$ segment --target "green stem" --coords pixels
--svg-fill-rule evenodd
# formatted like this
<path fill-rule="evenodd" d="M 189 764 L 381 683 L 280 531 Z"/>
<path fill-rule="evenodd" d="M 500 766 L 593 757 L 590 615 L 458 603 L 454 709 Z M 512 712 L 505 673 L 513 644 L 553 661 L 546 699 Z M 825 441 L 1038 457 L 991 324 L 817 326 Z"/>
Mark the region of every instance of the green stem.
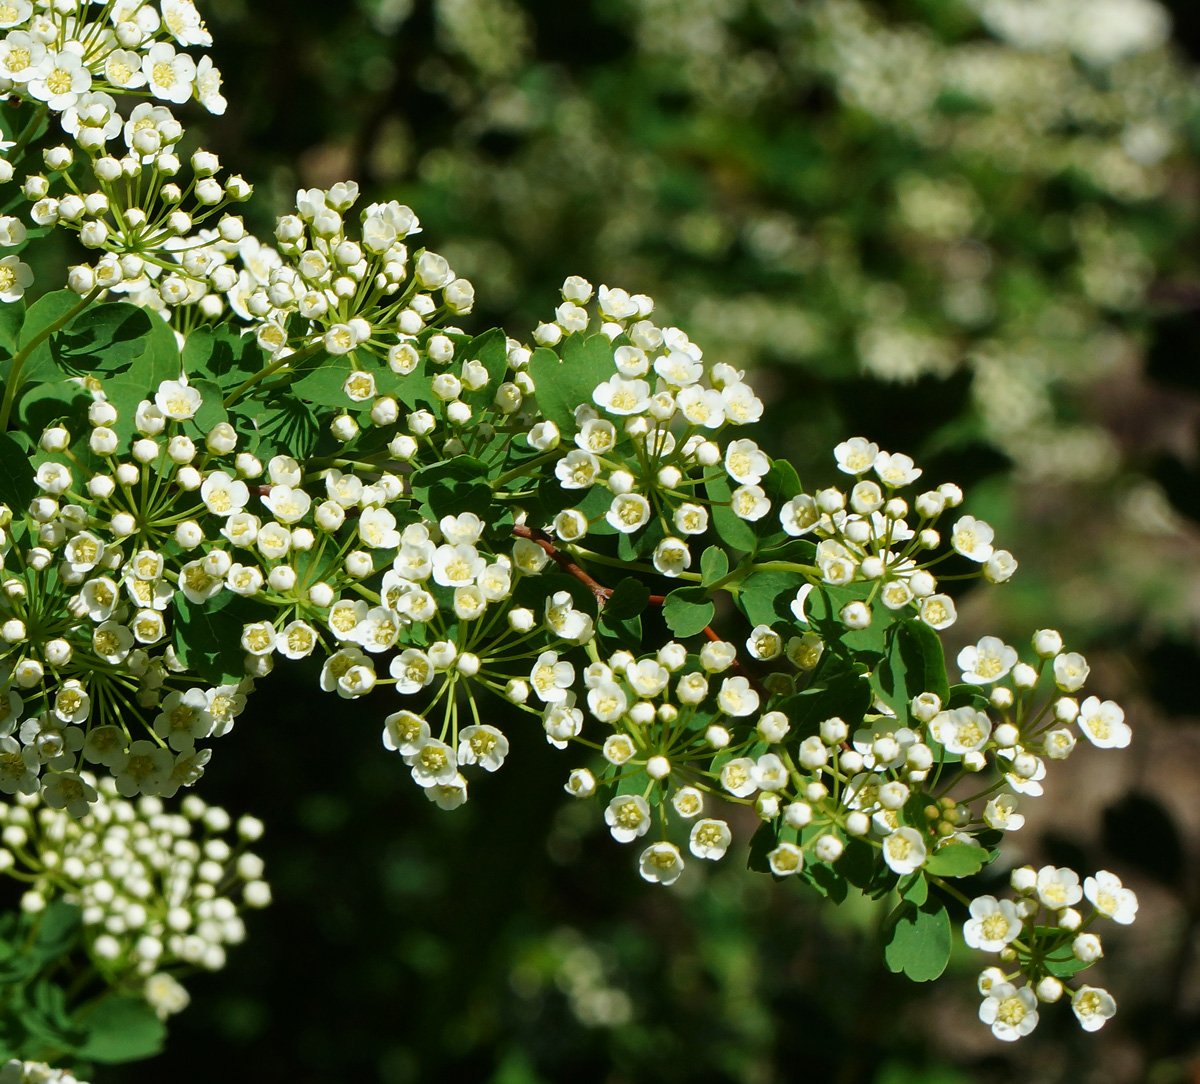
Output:
<path fill-rule="evenodd" d="M 7 159 L 14 164 L 18 162 L 26 146 L 33 136 L 41 122 L 48 115 L 48 106 L 43 103 L 36 109 L 32 118 L 18 137 L 13 146 L 6 155 Z"/>
<path fill-rule="evenodd" d="M 14 356 L 0 409 L 0 432 L 6 432 L 15 396 L 21 385 L 20 376 L 23 368 L 30 355 L 48 338 L 64 328 L 93 303 L 105 287 L 98 286 L 82 299 L 65 314 L 39 332 Z"/>
<path fill-rule="evenodd" d="M 224 399 L 223 406 L 227 409 L 239 400 L 244 393 L 263 380 L 273 375 L 285 366 L 307 359 L 323 349 L 323 344 L 319 342 L 311 344 L 298 352 L 281 357 L 255 374 L 248 378 Z"/>

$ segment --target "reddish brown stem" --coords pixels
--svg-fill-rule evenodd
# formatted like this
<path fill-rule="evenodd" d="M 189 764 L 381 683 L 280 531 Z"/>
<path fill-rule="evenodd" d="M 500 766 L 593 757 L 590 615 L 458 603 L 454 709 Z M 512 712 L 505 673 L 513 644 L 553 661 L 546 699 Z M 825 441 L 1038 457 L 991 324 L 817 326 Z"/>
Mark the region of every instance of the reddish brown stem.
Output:
<path fill-rule="evenodd" d="M 513 535 L 534 542 L 565 571 L 585 584 L 596 598 L 598 610 L 602 611 L 607 601 L 613 595 L 613 589 L 602 585 L 568 556 L 556 547 L 546 532 L 523 525 L 513 527 Z M 735 659 L 732 668 L 735 673 L 745 676 L 754 688 L 765 698 L 770 695 L 757 679 L 744 668 L 740 661 Z M 701 631 L 710 641 L 721 642 L 723 638 L 710 624 Z M 663 595 L 650 595 L 647 604 L 662 607 L 667 597 Z"/>

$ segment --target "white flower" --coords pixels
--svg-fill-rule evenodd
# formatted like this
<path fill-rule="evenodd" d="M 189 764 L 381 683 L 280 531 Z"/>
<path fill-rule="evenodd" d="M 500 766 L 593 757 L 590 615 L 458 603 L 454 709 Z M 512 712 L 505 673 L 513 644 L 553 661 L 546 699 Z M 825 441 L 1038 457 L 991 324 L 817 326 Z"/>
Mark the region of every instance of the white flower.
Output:
<path fill-rule="evenodd" d="M 918 612 L 921 620 L 930 627 L 939 631 L 949 627 L 958 619 L 955 604 L 949 596 L 941 594 L 934 594 L 921 599 Z"/>
<path fill-rule="evenodd" d="M 1112 1017 L 1116 1011 L 1116 1002 L 1106 990 L 1085 985 L 1074 992 L 1072 999 L 1072 1008 L 1081 1026 L 1087 1031 L 1095 1031 L 1102 1027 L 1106 1020 Z"/>
<path fill-rule="evenodd" d="M 413 753 L 404 758 L 411 766 L 412 779 L 420 786 L 425 787 L 453 784 L 457 774 L 457 758 L 454 750 L 447 744 L 437 739 L 430 737 L 420 742 Z"/>
<path fill-rule="evenodd" d="M 691 831 L 689 841 L 689 848 L 692 854 L 701 859 L 718 860 L 724 856 L 732 840 L 732 834 L 726 822 L 717 819 L 705 818 L 696 822 Z M 677 809 L 679 795 L 675 796 Z"/>
<path fill-rule="evenodd" d="M 879 446 L 861 437 L 855 437 L 836 446 L 834 452 L 839 469 L 847 474 L 860 475 L 867 472 L 874 466 L 879 453 Z"/>
<path fill-rule="evenodd" d="M 1022 926 L 1015 904 L 1009 900 L 999 900 L 992 896 L 982 896 L 973 900 L 968 908 L 972 917 L 964 924 L 963 933 L 964 940 L 969 947 L 988 952 L 998 952 L 1021 934 Z"/>
<path fill-rule="evenodd" d="M 1083 897 L 1083 891 L 1080 887 L 1078 873 L 1068 868 L 1058 868 L 1051 866 L 1044 866 L 1038 871 L 1035 884 L 1037 897 L 1047 909 L 1055 911 L 1074 906 Z"/>
<path fill-rule="evenodd" d="M 954 550 L 970 560 L 983 564 L 992 556 L 994 532 L 989 524 L 970 516 L 964 516 L 955 525 L 951 534 L 951 544 Z"/>
<path fill-rule="evenodd" d="M 619 376 L 614 376 L 594 388 L 592 400 L 612 415 L 625 416 L 644 413 L 650 404 L 651 388 L 646 381 L 639 379 L 629 379 Z"/>
<path fill-rule="evenodd" d="M 719 393 L 721 405 L 726 420 L 735 425 L 743 425 L 755 423 L 762 417 L 763 405 L 748 385 L 740 382 L 733 382 L 724 386 Z"/>
<path fill-rule="evenodd" d="M 681 876 L 685 864 L 677 847 L 670 842 L 660 842 L 651 845 L 641 855 L 639 861 L 639 871 L 642 878 L 651 883 L 672 884 Z"/>
<path fill-rule="evenodd" d="M 720 427 L 725 420 L 724 401 L 720 392 L 704 389 L 698 385 L 692 385 L 682 389 L 676 398 L 677 407 L 687 421 L 692 425 L 713 429 Z"/>
<path fill-rule="evenodd" d="M 760 520 L 770 511 L 770 502 L 761 486 L 751 484 L 741 486 L 734 490 L 731 496 L 730 506 L 735 515 L 742 520 L 753 522 Z"/>
<path fill-rule="evenodd" d="M 1099 871 L 1094 877 L 1085 878 L 1083 892 L 1098 911 L 1122 925 L 1128 925 L 1134 921 L 1138 908 L 1138 901 L 1134 891 L 1124 888 L 1119 877 L 1107 871 Z"/>
<path fill-rule="evenodd" d="M 200 16 L 191 0 L 162 0 L 161 4 L 163 24 L 179 44 L 185 46 L 195 45 L 207 47 L 212 46 L 212 37 L 206 29 Z"/>
<path fill-rule="evenodd" d="M 996 637 L 984 636 L 977 645 L 964 647 L 957 657 L 958 665 L 963 672 L 962 678 L 965 683 L 980 685 L 993 683 L 1007 676 L 1017 662 L 1018 656 L 1017 650 Z"/>
<path fill-rule="evenodd" d="M 18 256 L 14 255 L 0 259 L 0 301 L 7 303 L 15 302 L 23 297 L 25 290 L 35 281 L 31 268 L 20 260 Z"/>
<path fill-rule="evenodd" d="M 1132 733 L 1131 729 L 1124 721 L 1124 713 L 1120 706 L 1112 701 L 1101 702 L 1096 696 L 1090 696 L 1083 701 L 1078 718 L 1078 724 L 1084 735 L 1094 745 L 1101 748 L 1125 748 L 1130 744 Z"/>
<path fill-rule="evenodd" d="M 1025 820 L 1024 816 L 1016 812 L 1017 804 L 1017 797 L 1006 793 L 998 795 L 987 803 L 983 816 L 985 822 L 990 828 L 1003 831 L 1018 831 L 1024 826 Z"/>
<path fill-rule="evenodd" d="M 718 694 L 718 705 L 723 712 L 733 717 L 744 717 L 752 714 L 758 710 L 760 703 L 759 694 L 751 687 L 747 678 L 739 676 L 725 678 Z"/>
<path fill-rule="evenodd" d="M 412 695 L 429 685 L 435 678 L 436 672 L 432 662 L 426 653 L 416 648 L 408 648 L 394 657 L 389 664 L 389 672 L 396 681 L 396 691 L 402 695 Z"/>
<path fill-rule="evenodd" d="M 156 972 L 148 977 L 143 988 L 143 996 L 160 1020 L 165 1020 L 171 1015 L 183 1011 L 190 1002 L 190 996 L 185 988 L 171 975 L 165 972 Z"/>
<path fill-rule="evenodd" d="M 60 112 L 74 105 L 80 96 L 90 88 L 92 81 L 91 73 L 77 53 L 65 50 L 59 52 L 47 52 L 28 84 L 28 92 L 34 98 L 45 102 L 52 111 Z"/>
<path fill-rule="evenodd" d="M 1018 989 L 1008 982 L 996 982 L 991 987 L 979 1010 L 979 1016 L 982 1022 L 990 1025 L 995 1036 L 1004 1041 L 1014 1041 L 1032 1031 L 1038 1022 L 1037 999 L 1033 990 L 1028 987 Z"/>
<path fill-rule="evenodd" d="M 459 734 L 460 739 L 458 758 L 460 764 L 480 764 L 486 771 L 494 772 L 501 766 L 509 750 L 509 742 L 502 732 L 490 725 L 473 725 L 465 728 Z"/>
<path fill-rule="evenodd" d="M 930 723 L 930 735 L 950 752 L 959 754 L 981 751 L 991 735 L 992 724 L 987 714 L 979 711 L 968 704 L 956 709 L 940 712 Z"/>
<path fill-rule="evenodd" d="M 413 756 L 421 746 L 430 736 L 430 727 L 424 718 L 408 710 L 402 710 L 386 717 L 384 722 L 383 741 L 385 748 L 399 752 L 403 757 Z"/>
<path fill-rule="evenodd" d="M 790 781 L 788 771 L 779 757 L 773 753 L 766 753 L 759 757 L 754 766 L 752 776 L 757 787 L 766 792 L 772 792 L 784 789 Z"/>
<path fill-rule="evenodd" d="M 214 471 L 207 476 L 200 489 L 200 498 L 210 512 L 218 516 L 227 517 L 242 510 L 249 499 L 249 490 L 245 482 L 235 479 L 220 471 Z"/>
<path fill-rule="evenodd" d="M 449 810 L 459 807 L 467 801 L 467 780 L 460 774 L 456 772 L 452 779 L 448 781 L 432 785 L 425 788 L 425 797 L 443 809 Z"/>
<path fill-rule="evenodd" d="M 665 576 L 676 577 L 691 566 L 691 555 L 688 546 L 681 539 L 669 537 L 663 540 L 656 548 L 653 555 L 653 563 L 656 569 Z"/>
<path fill-rule="evenodd" d="M 747 757 L 732 759 L 724 764 L 720 772 L 720 781 L 725 790 L 737 797 L 747 797 L 756 790 L 754 771 L 756 766 L 755 761 Z"/>
<path fill-rule="evenodd" d="M 876 458 L 873 467 L 876 474 L 884 485 L 891 489 L 901 488 L 916 481 L 923 473 L 920 468 L 916 468 L 912 459 L 906 455 L 880 452 Z"/>
<path fill-rule="evenodd" d="M 791 876 L 800 872 L 804 864 L 804 853 L 797 845 L 784 841 L 768 853 L 767 858 L 770 870 L 777 877 Z"/>
<path fill-rule="evenodd" d="M 599 461 L 591 454 L 580 449 L 573 449 L 555 464 L 555 474 L 562 488 L 567 489 L 583 489 L 592 486 L 596 480 L 600 469 Z"/>
<path fill-rule="evenodd" d="M 726 450 L 725 465 L 728 475 L 740 484 L 758 484 L 770 468 L 770 461 L 754 441 L 747 439 L 731 441 Z"/>
<path fill-rule="evenodd" d="M 567 691 L 574 681 L 575 673 L 573 665 L 567 661 L 560 661 L 554 651 L 547 651 L 540 654 L 531 670 L 530 682 L 534 692 L 542 702 L 549 704 L 560 704 L 567 698 Z"/>
<path fill-rule="evenodd" d="M 623 689 L 614 682 L 608 681 L 595 686 L 588 691 L 587 702 L 591 714 L 601 722 L 611 723 L 621 718 L 628 709 L 628 699 Z"/>
<path fill-rule="evenodd" d="M 650 810 L 646 800 L 639 795 L 620 795 L 611 801 L 605 809 L 604 818 L 614 839 L 618 842 L 627 843 L 643 835 L 648 831 L 651 824 Z"/>
<path fill-rule="evenodd" d="M 882 851 L 885 862 L 890 869 L 903 876 L 913 872 L 924 865 L 928 853 L 921 833 L 910 827 L 900 827 L 886 836 L 882 844 Z"/>
<path fill-rule="evenodd" d="M 187 101 L 193 96 L 196 65 L 188 54 L 177 53 L 173 46 L 166 42 L 158 42 L 149 48 L 142 60 L 142 69 L 152 95 L 157 98 L 179 104 Z"/>
<path fill-rule="evenodd" d="M 1054 659 L 1053 666 L 1056 684 L 1058 688 L 1066 692 L 1075 692 L 1084 686 L 1091 669 L 1082 655 L 1077 652 L 1058 654 Z"/>
<path fill-rule="evenodd" d="M 605 517 L 610 526 L 624 534 L 634 533 L 649 522 L 652 512 L 649 501 L 641 494 L 630 492 L 615 496 Z"/>
<path fill-rule="evenodd" d="M 779 657 L 783 652 L 783 644 L 782 637 L 765 624 L 756 625 L 746 642 L 747 650 L 752 657 L 761 661 L 766 661 Z"/>

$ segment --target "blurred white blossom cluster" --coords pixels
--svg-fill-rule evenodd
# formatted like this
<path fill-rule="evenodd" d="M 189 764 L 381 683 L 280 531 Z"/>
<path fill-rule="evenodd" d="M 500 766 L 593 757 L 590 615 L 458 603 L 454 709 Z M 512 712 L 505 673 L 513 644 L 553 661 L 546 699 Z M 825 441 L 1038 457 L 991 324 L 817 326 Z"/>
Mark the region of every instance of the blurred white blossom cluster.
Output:
<path fill-rule="evenodd" d="M 756 364 L 812 366 L 827 373 L 846 373 L 848 365 L 885 381 L 907 382 L 969 369 L 983 435 L 1033 479 L 1093 481 L 1113 476 L 1120 454 L 1106 428 L 1060 404 L 1135 366 L 1144 348 L 1130 318 L 1146 306 L 1151 285 L 1175 259 L 1154 222 L 1188 215 L 1174 194 L 1188 186 L 1188 126 L 1196 104 L 1195 78 L 1167 43 L 1170 19 L 1159 0 L 956 0 L 924 15 L 851 0 L 796 4 L 749 0 L 626 0 L 605 8 L 637 41 L 628 77 L 648 109 L 663 86 L 684 104 L 669 146 L 648 142 L 637 128 L 614 129 L 611 106 L 596 92 L 527 56 L 497 88 L 494 77 L 437 81 L 432 57 L 427 78 L 481 142 L 436 146 L 416 164 L 421 178 L 475 219 L 454 246 L 455 258 L 490 297 L 510 290 L 523 262 L 534 263 L 551 235 L 568 244 L 578 206 L 596 207 L 593 262 L 642 283 L 717 361 L 752 369 Z M 490 9 L 498 0 L 456 0 L 439 37 L 448 53 L 473 58 L 487 52 L 466 42 L 462 8 Z M 805 114 L 800 130 L 759 147 L 737 135 L 772 130 L 814 91 L 837 104 Z M 677 169 L 698 193 L 681 205 L 665 202 L 650 179 Z M 493 161 L 482 143 L 489 132 L 520 141 L 521 153 Z M 722 162 L 740 161 L 738 200 L 723 199 Z M 735 287 L 710 269 L 733 259 L 746 269 Z M 520 74 L 533 71 L 554 90 L 541 97 Z M 495 23 L 481 16 L 473 22 L 473 42 Z M 1018 202 L 1002 198 L 1016 177 L 1024 194 Z M 769 48 L 747 26 L 768 27 Z M 887 151 L 898 141 L 908 152 L 897 160 Z M 780 192 L 781 173 L 796 183 Z M 847 164 L 877 162 L 874 172 Z M 661 265 L 659 282 L 644 276 Z M 794 170 L 791 153 L 808 163 Z"/>
<path fill-rule="evenodd" d="M 70 1070 L 52 1068 L 44 1063 L 11 1059 L 0 1067 L 0 1084 L 88 1084 L 86 1082 L 78 1080 Z"/>
<path fill-rule="evenodd" d="M 120 797 L 113 780 L 86 778 L 98 795 L 91 807 L 75 814 L 45 804 L 36 796 L 19 795 L 12 804 L 0 804 L 0 871 L 30 885 L 21 900 L 22 910 L 36 915 L 54 898 L 81 907 L 84 949 L 91 964 L 109 985 L 141 994 L 162 1018 L 185 1008 L 190 998 L 176 977 L 197 969 L 216 971 L 225 966 L 227 949 L 245 939 L 241 911 L 268 906 L 271 898 L 261 858 L 245 848 L 262 836 L 263 824 L 249 815 L 234 823 L 226 810 L 189 795 L 176 813 L 168 813 L 159 798 L 144 798 L 131 802 Z"/>

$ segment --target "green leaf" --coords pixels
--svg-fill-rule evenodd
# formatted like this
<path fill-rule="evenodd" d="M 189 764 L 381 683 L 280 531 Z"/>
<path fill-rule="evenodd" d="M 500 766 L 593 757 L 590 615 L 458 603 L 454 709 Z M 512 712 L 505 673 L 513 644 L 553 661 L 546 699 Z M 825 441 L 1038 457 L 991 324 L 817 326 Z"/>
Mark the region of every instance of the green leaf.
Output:
<path fill-rule="evenodd" d="M 195 379 L 190 382 L 191 386 L 201 394 L 202 400 L 201 406 L 194 417 L 190 419 L 189 426 L 195 434 L 203 438 L 217 424 L 227 419 L 227 412 L 223 404 L 223 394 L 221 388 L 214 382 L 204 379 Z"/>
<path fill-rule="evenodd" d="M 175 333 L 170 325 L 160 319 L 151 319 L 151 329 L 145 339 L 145 348 L 132 362 L 124 375 L 129 379 L 143 383 L 150 397 L 163 381 L 178 379 L 183 371 Z M 204 377 L 205 373 L 197 373 L 196 377 Z"/>
<path fill-rule="evenodd" d="M 355 370 L 351 358 L 351 354 L 334 357 L 330 356 L 323 357 L 322 363 L 290 383 L 289 390 L 296 396 L 319 406 L 349 409 L 354 405 L 343 390 L 345 382 Z"/>
<path fill-rule="evenodd" d="M 729 559 L 724 550 L 718 545 L 710 545 L 703 553 L 701 559 L 701 567 L 702 585 L 707 587 L 717 580 L 727 575 L 729 571 Z"/>
<path fill-rule="evenodd" d="M 456 359 L 481 361 L 490 376 L 485 387 L 472 391 L 464 391 L 461 398 L 475 409 L 486 407 L 494 398 L 497 389 L 508 373 L 507 338 L 503 329 L 493 328 L 456 350 Z"/>
<path fill-rule="evenodd" d="M 950 709 L 966 706 L 971 706 L 977 710 L 986 712 L 989 706 L 988 699 L 979 686 L 964 684 L 959 684 L 950 688 L 944 702 L 946 707 Z"/>
<path fill-rule="evenodd" d="M 897 619 L 897 614 L 880 605 L 872 606 L 872 623 L 865 629 L 848 630 L 841 622 L 840 612 L 850 601 L 865 601 L 874 586 L 868 583 L 856 583 L 840 587 L 817 584 L 807 597 L 805 610 L 810 623 L 817 628 L 826 644 L 847 658 L 867 654 L 882 656 L 886 652 L 887 631 Z"/>
<path fill-rule="evenodd" d="M 901 903 L 889 918 L 885 951 L 885 959 L 890 970 L 903 973 L 916 982 L 930 981 L 940 976 L 948 963 L 952 944 L 951 925 L 944 903 L 936 897 L 918 907 L 907 900 Z"/>
<path fill-rule="evenodd" d="M 286 454 L 302 460 L 312 455 L 320 438 L 320 426 L 312 410 L 288 389 L 273 393 L 265 398 L 243 398 L 230 409 L 231 418 L 239 432 L 254 436 L 259 447 L 265 446 L 264 460 L 276 454 Z"/>
<path fill-rule="evenodd" d="M 18 339 L 18 349 L 25 349 L 37 335 L 56 322 L 80 301 L 80 297 L 70 290 L 61 290 L 45 294 L 27 309 Z"/>
<path fill-rule="evenodd" d="M 748 868 L 755 872 L 770 873 L 768 855 L 778 844 L 778 827 L 776 823 L 769 821 L 765 821 L 760 825 L 751 838 L 747 862 Z"/>
<path fill-rule="evenodd" d="M 487 481 L 487 465 L 469 456 L 463 455 L 419 469 L 411 477 L 412 491 L 415 498 L 430 508 L 435 518 L 472 511 L 486 521 L 491 500 L 491 489 Z"/>
<path fill-rule="evenodd" d="M 188 601 L 182 592 L 176 592 L 173 600 L 176 611 L 173 622 L 174 645 L 182 663 L 196 671 L 201 677 L 215 685 L 240 681 L 245 675 L 243 650 L 240 641 L 244 624 L 266 618 L 270 612 L 250 600 L 227 591 L 222 592 L 201 605 Z"/>
<path fill-rule="evenodd" d="M 161 319 L 138 306 L 123 302 L 98 304 L 84 311 L 65 328 L 51 337 L 51 351 L 58 365 L 69 375 L 114 374 L 129 368 L 135 359 L 145 354 L 156 323 L 173 340 L 173 334 Z M 80 299 L 69 291 L 67 299 L 75 305 Z M 29 330 L 28 319 L 23 335 Z M 177 376 L 175 371 L 167 379 Z"/>
<path fill-rule="evenodd" d="M 823 896 L 836 904 L 844 902 L 848 895 L 848 882 L 838 874 L 835 868 L 824 863 L 814 863 L 806 866 L 801 875 L 809 883 Z"/>
<path fill-rule="evenodd" d="M 717 533 L 723 541 L 737 549 L 752 554 L 758 546 L 758 536 L 750 524 L 736 516 L 729 506 L 733 492 L 724 475 L 705 482 L 706 495 L 713 504 L 711 510 L 712 522 Z"/>
<path fill-rule="evenodd" d="M 957 878 L 972 875 L 988 864 L 990 860 L 989 852 L 983 848 L 963 843 L 952 843 L 943 846 L 929 856 L 924 868 L 929 873 L 937 876 Z"/>
<path fill-rule="evenodd" d="M 713 603 L 707 597 L 706 589 L 702 587 L 686 587 L 676 589 L 667 595 L 663 608 L 664 620 L 674 634 L 685 637 L 695 635 L 703 631 L 712 621 L 715 610 Z"/>
<path fill-rule="evenodd" d="M 116 1064 L 144 1059 L 161 1052 L 166 1036 L 166 1027 L 144 1000 L 130 996 L 108 995 L 93 1008 L 86 1005 L 76 1016 L 75 1025 L 86 1030 L 86 1038 L 75 1051 L 78 1057 L 106 1064 Z"/>
<path fill-rule="evenodd" d="M 12 436 L 6 433 L 0 433 L 0 502 L 7 503 L 14 512 L 18 512 L 27 507 L 37 493 L 37 487 L 34 481 L 34 472 L 28 454 Z"/>
<path fill-rule="evenodd" d="M 189 377 L 210 379 L 225 389 L 232 390 L 266 366 L 267 358 L 251 334 L 242 334 L 230 324 L 216 328 L 200 326 L 187 335 L 182 354 L 182 369 Z"/>
<path fill-rule="evenodd" d="M 900 882 L 898 889 L 901 899 L 909 902 L 918 907 L 925 903 L 928 897 L 928 883 L 922 871 L 919 870 Z"/>
<path fill-rule="evenodd" d="M 793 736 L 800 739 L 816 733 L 820 723 L 829 718 L 840 716 L 852 726 L 856 725 L 870 707 L 872 696 L 870 684 L 864 676 L 854 672 L 843 670 L 830 676 L 823 681 L 772 705 L 775 710 L 780 710 L 788 717 Z"/>
<path fill-rule="evenodd" d="M 26 307 L 23 298 L 9 303 L 0 303 L 0 347 L 7 351 L 11 356 L 18 351 L 18 342 L 22 325 L 25 317 Z"/>
<path fill-rule="evenodd" d="M 535 349 L 527 368 L 535 384 L 537 404 L 545 418 L 553 421 L 565 432 L 574 429 L 574 411 L 579 404 L 592 404 L 594 388 L 616 374 L 612 344 L 604 334 L 596 334 L 586 338 L 581 334 L 567 337 L 561 345 L 562 360 L 554 350 L 544 347 Z"/>
<path fill-rule="evenodd" d="M 633 577 L 626 577 L 619 582 L 604 606 L 604 615 L 613 621 L 624 621 L 640 615 L 645 609 L 649 601 L 651 593 L 642 581 Z"/>
<path fill-rule="evenodd" d="M 1043 962 L 1051 974 L 1060 979 L 1069 978 L 1090 965 L 1076 957 L 1073 952 L 1071 940 L 1069 938 L 1065 943 L 1042 957 Z M 1062 933 L 1060 929 L 1049 927 L 1035 927 L 1036 938 L 1039 942 L 1048 938 L 1054 938 Z"/>
<path fill-rule="evenodd" d="M 936 633 L 917 619 L 913 618 L 892 625 L 887 632 L 887 654 L 873 676 L 873 684 L 881 699 L 901 718 L 906 718 L 911 700 L 922 692 L 934 692 L 944 704 L 950 698 L 942 644 Z"/>
<path fill-rule="evenodd" d="M 27 386 L 21 393 L 17 404 L 16 413 L 27 433 L 33 437 L 38 437 L 44 429 L 60 420 L 65 423 L 72 437 L 85 440 L 91 429 L 87 422 L 87 411 L 93 401 L 92 396 L 74 380 L 64 380 Z"/>
<path fill-rule="evenodd" d="M 79 906 L 57 900 L 50 903 L 41 914 L 34 943 L 34 950 L 43 961 L 49 961 L 65 954 L 72 946 L 81 926 L 81 910 Z"/>
<path fill-rule="evenodd" d="M 795 621 L 789 607 L 799 588 L 808 582 L 802 574 L 788 571 L 766 570 L 752 573 L 742 580 L 734 601 L 753 625 L 773 625 L 782 618 Z"/>

